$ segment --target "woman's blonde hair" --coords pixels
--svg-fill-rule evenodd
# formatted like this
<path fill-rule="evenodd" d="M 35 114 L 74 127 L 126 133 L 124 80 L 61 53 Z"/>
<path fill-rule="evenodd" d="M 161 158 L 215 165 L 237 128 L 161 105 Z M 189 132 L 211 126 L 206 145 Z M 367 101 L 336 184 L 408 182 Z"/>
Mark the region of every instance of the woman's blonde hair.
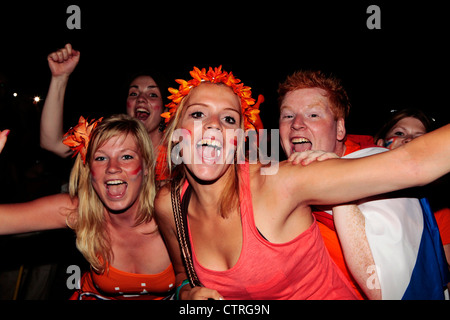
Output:
<path fill-rule="evenodd" d="M 196 88 L 193 88 L 182 100 L 175 113 L 171 118 L 168 124 L 164 135 L 163 142 L 167 147 L 167 161 L 168 167 L 166 168 L 168 176 L 170 176 L 172 181 L 177 181 L 184 182 L 185 174 L 181 165 L 176 166 L 174 165 L 175 161 L 172 160 L 172 150 L 178 142 L 174 142 L 172 138 L 176 129 L 180 129 L 180 122 L 183 115 L 184 115 L 185 105 L 191 94 Z M 234 164 L 231 164 L 232 169 L 227 176 L 226 185 L 219 201 L 219 212 L 221 216 L 226 218 L 230 212 L 239 208 L 239 170 L 240 166 L 236 164 L 236 155 L 242 154 L 244 146 L 238 144 L 237 146 L 238 150 L 236 151 Z M 240 112 L 240 128 L 244 130 L 243 117 L 241 108 L 239 108 Z M 216 83 L 213 85 L 226 86 L 225 84 L 220 83 Z M 210 84 L 210 82 L 205 82 L 206 84 Z M 231 88 L 229 92 L 233 92 Z M 198 85 L 202 86 L 203 84 Z"/>
<path fill-rule="evenodd" d="M 141 122 L 129 116 L 122 114 L 112 116 L 102 121 L 92 133 L 87 151 L 85 165 L 78 154 L 70 175 L 69 192 L 72 197 L 78 197 L 79 203 L 78 208 L 71 220 L 76 222 L 73 226 L 77 236 L 76 245 L 95 271 L 101 273 L 105 271 L 106 266 L 112 259 L 111 243 L 106 226 L 105 207 L 92 186 L 90 172 L 90 165 L 96 150 L 107 142 L 110 138 L 121 135 L 125 136 L 130 135 L 134 138 L 148 174 L 144 176 L 141 190 L 138 199 L 139 203 L 138 212 L 136 216 L 136 225 L 152 221 L 154 210 L 154 198 L 156 194 L 154 176 L 154 165 L 153 146 L 146 130 Z"/>

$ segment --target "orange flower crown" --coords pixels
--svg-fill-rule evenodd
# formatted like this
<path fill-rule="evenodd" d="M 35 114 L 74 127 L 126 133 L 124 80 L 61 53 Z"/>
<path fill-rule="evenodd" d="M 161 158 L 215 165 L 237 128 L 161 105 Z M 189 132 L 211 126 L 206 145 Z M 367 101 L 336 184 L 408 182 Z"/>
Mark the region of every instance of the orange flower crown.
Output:
<path fill-rule="evenodd" d="M 64 136 L 63 143 L 69 147 L 74 152 L 73 157 L 74 157 L 79 153 L 84 165 L 86 160 L 87 147 L 88 147 L 92 132 L 95 128 L 102 120 L 103 118 L 97 120 L 93 120 L 89 123 L 84 117 L 80 116 L 78 124 L 74 127 L 69 129 L 69 130 Z"/>
<path fill-rule="evenodd" d="M 259 114 L 259 106 L 264 101 L 264 97 L 261 95 L 258 96 L 258 100 L 255 104 L 255 100 L 251 96 L 251 88 L 243 84 L 240 79 L 235 78 L 231 72 L 222 71 L 222 66 L 213 69 L 210 66 L 208 71 L 204 68 L 200 70 L 196 66 L 189 74 L 194 78 L 188 81 L 180 79 L 174 80 L 180 85 L 178 89 L 172 88 L 168 89 L 171 94 L 168 99 L 173 101 L 167 105 L 169 111 L 161 114 L 167 124 L 176 111 L 183 98 L 188 95 L 191 89 L 198 86 L 203 82 L 222 83 L 230 87 L 239 97 L 241 101 L 242 113 L 244 116 L 244 131 L 262 129 L 262 123 Z"/>

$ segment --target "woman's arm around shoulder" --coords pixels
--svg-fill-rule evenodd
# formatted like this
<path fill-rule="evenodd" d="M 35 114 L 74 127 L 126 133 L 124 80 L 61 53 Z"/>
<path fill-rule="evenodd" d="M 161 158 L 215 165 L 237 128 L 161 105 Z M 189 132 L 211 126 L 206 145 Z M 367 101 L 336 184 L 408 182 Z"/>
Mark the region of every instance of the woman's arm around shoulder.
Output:
<path fill-rule="evenodd" d="M 67 227 L 66 221 L 69 214 L 77 208 L 78 200 L 70 198 L 69 194 L 58 194 L 39 198 L 30 202 L 11 204 L 0 204 L 0 234 L 12 234 L 44 230 L 63 228 Z"/>

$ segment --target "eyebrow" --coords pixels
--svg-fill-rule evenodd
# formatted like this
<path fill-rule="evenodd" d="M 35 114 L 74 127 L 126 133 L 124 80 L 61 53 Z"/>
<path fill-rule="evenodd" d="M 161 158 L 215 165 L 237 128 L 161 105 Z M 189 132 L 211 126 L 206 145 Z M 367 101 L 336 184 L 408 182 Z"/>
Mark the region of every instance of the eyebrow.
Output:
<path fill-rule="evenodd" d="M 194 106 L 198 106 L 209 107 L 209 105 L 207 104 L 202 103 L 198 102 L 200 103 L 195 103 L 191 104 L 186 107 L 186 110 L 189 110 L 187 109 Z M 239 111 L 235 109 L 230 107 L 227 107 L 223 110 L 228 110 L 233 111 L 239 114 L 241 114 L 240 111 Z"/>
<path fill-rule="evenodd" d="M 150 85 L 152 86 L 147 86 L 147 89 L 158 88 L 160 88 L 156 85 Z M 129 88 L 138 88 L 136 89 L 140 88 L 136 85 L 130 85 Z"/>

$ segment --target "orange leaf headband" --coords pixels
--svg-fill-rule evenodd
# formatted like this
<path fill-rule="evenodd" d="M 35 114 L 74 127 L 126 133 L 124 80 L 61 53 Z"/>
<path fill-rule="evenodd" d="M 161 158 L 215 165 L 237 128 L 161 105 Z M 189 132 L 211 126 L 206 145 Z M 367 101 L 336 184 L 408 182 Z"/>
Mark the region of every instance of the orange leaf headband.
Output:
<path fill-rule="evenodd" d="M 204 68 L 200 70 L 196 66 L 189 74 L 194 78 L 188 81 L 180 79 L 174 80 L 180 85 L 178 89 L 170 88 L 168 89 L 171 94 L 168 99 L 173 101 L 167 105 L 170 111 L 161 114 L 161 117 L 165 118 L 165 123 L 169 122 L 171 118 L 176 111 L 183 98 L 188 95 L 191 89 L 198 86 L 203 82 L 218 83 L 222 83 L 230 87 L 239 97 L 241 101 L 242 112 L 244 116 L 244 131 L 262 129 L 262 124 L 259 115 L 259 106 L 264 100 L 263 96 L 259 94 L 257 104 L 251 96 L 251 88 L 243 84 L 240 79 L 235 78 L 231 72 L 222 71 L 222 65 L 217 68 L 214 68 L 214 70 L 210 67 L 208 71 Z"/>
<path fill-rule="evenodd" d="M 87 147 L 88 147 L 92 132 L 95 128 L 102 120 L 103 118 L 97 120 L 93 120 L 89 123 L 84 117 L 80 116 L 78 124 L 74 127 L 69 129 L 69 130 L 64 136 L 63 143 L 69 147 L 74 152 L 73 157 L 74 157 L 79 153 L 84 165 L 86 160 Z"/>

